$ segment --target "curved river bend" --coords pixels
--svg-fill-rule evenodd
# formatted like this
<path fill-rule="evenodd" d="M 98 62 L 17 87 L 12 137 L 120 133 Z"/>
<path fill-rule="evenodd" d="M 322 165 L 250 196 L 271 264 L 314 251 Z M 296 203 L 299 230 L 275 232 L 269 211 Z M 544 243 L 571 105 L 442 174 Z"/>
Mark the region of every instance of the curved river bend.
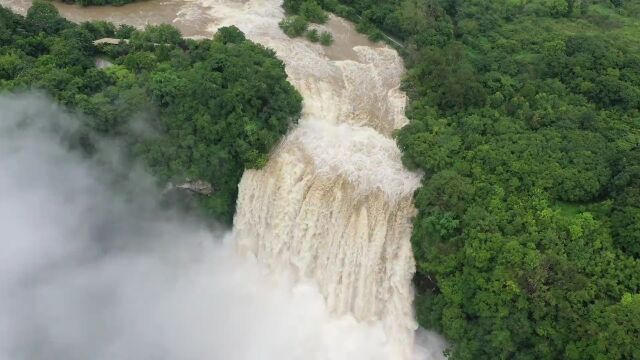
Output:
<path fill-rule="evenodd" d="M 419 186 L 420 176 L 403 169 L 400 152 L 390 135 L 408 122 L 404 114 L 406 97 L 399 89 L 401 76 L 404 70 L 401 58 L 393 49 L 369 41 L 344 20 L 332 16 L 327 24 L 316 27 L 333 32 L 335 43 L 327 48 L 301 38 L 290 39 L 277 27 L 284 14 L 279 0 L 178 0 L 164 2 L 148 1 L 117 7 L 95 7 L 83 8 L 57 3 L 62 15 L 74 21 L 99 19 L 138 26 L 168 22 L 179 28 L 185 36 L 209 37 L 221 26 L 236 25 L 252 40 L 273 49 L 285 63 L 289 79 L 304 97 L 303 115 L 299 125 L 292 130 L 273 153 L 265 169 L 246 171 L 239 186 L 239 195 L 233 233 L 238 251 L 255 258 L 274 273 L 284 273 L 296 279 L 315 283 L 326 301 L 328 310 L 336 316 L 349 315 L 364 323 L 382 325 L 391 345 L 391 359 L 409 359 L 414 357 L 414 334 L 417 328 L 412 308 L 413 292 L 411 281 L 415 268 L 410 242 L 413 192 Z M 2 1 L 24 13 L 31 2 L 26 0 Z"/>

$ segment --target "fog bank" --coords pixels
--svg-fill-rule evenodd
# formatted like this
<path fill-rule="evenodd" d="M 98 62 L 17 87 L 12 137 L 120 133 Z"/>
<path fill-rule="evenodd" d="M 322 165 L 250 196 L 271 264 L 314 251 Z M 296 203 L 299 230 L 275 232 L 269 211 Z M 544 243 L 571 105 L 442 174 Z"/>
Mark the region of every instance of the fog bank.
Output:
<path fill-rule="evenodd" d="M 223 232 L 216 232 L 171 210 L 162 209 L 154 202 L 159 196 L 148 175 L 135 174 L 126 189 L 110 189 L 110 175 L 66 148 L 62 139 L 74 129 L 75 119 L 39 95 L 0 96 L 0 333 L 0 359 L 66 359 L 253 359 L 388 359 L 388 344 L 381 327 L 360 324 L 349 317 L 334 320 L 328 316 L 323 299 L 315 287 L 303 284 L 293 286 L 287 280 L 270 277 L 254 260 L 241 258 L 233 253 Z"/>

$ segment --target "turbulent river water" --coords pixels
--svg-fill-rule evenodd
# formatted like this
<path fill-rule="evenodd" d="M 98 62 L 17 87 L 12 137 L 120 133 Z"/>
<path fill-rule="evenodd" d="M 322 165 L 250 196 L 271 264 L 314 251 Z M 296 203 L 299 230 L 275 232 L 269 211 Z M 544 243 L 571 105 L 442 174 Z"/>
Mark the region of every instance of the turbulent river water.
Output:
<path fill-rule="evenodd" d="M 408 123 L 404 113 L 406 99 L 399 87 L 404 64 L 398 54 L 387 46 L 370 42 L 347 22 L 332 16 L 327 24 L 317 28 L 333 32 L 335 42 L 330 48 L 311 43 L 302 38 L 290 39 L 277 26 L 284 15 L 279 0 L 179 0 L 140 2 L 121 7 L 93 7 L 83 8 L 57 3 L 62 15 L 74 21 L 100 19 L 139 26 L 164 22 L 174 24 L 185 36 L 209 37 L 221 26 L 236 25 L 252 40 L 274 49 L 285 64 L 289 79 L 304 97 L 303 117 L 273 153 L 267 166 L 260 171 L 246 171 L 239 186 L 239 197 L 233 232 L 235 247 L 242 254 L 256 259 L 273 273 L 286 274 L 298 282 L 308 282 L 316 285 L 332 317 L 351 316 L 361 323 L 382 328 L 389 344 L 387 357 L 392 359 L 435 358 L 440 349 L 416 354 L 413 337 L 417 328 L 412 308 L 413 292 L 411 281 L 415 268 L 410 242 L 413 192 L 420 183 L 419 175 L 403 169 L 400 152 L 391 136 L 393 131 Z M 23 13 L 31 2 L 26 0 L 0 1 Z"/>

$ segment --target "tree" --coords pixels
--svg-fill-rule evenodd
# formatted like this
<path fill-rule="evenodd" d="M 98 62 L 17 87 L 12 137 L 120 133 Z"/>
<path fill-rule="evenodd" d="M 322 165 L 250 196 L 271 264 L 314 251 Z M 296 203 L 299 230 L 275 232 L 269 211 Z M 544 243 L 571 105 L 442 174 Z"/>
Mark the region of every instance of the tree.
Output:
<path fill-rule="evenodd" d="M 46 92 L 71 110 L 83 113 L 81 125 L 71 138 L 70 146 L 82 150 L 87 157 L 93 156 L 96 146 L 95 139 L 106 137 L 120 144 L 132 165 L 143 163 L 156 176 L 160 186 L 190 178 L 211 183 L 216 192 L 185 201 L 189 207 L 223 222 L 230 222 L 234 212 L 238 183 L 245 168 L 259 168 L 266 164 L 269 153 L 300 115 L 302 98 L 288 81 L 283 63 L 275 57 L 274 51 L 246 40 L 243 33 L 234 27 L 222 28 L 213 40 L 183 40 L 178 30 L 168 25 L 151 26 L 142 32 L 125 26 L 117 29 L 111 23 L 95 22 L 78 25 L 60 20 L 50 3 L 35 4 L 26 19 L 0 9 L 0 90 L 11 91 L 33 88 Z M 100 37 L 113 35 L 132 39 L 127 43 L 96 45 L 92 42 Z M 94 66 L 95 57 L 107 57 L 112 64 L 101 70 Z M 126 165 L 117 171 L 119 180 L 126 181 L 129 169 Z M 52 29 L 57 24 L 65 24 L 55 31 L 42 31 Z"/>
<path fill-rule="evenodd" d="M 15 53 L 9 53 L 11 54 L 0 55 L 0 79 L 5 79 L 7 80 L 15 78 L 20 72 L 24 68 L 23 61 L 20 56 Z"/>
<path fill-rule="evenodd" d="M 60 17 L 59 13 L 53 4 L 45 0 L 35 0 L 27 12 L 26 18 L 28 26 L 35 32 L 56 33 L 70 26 L 69 24 L 64 18 Z"/>
<path fill-rule="evenodd" d="M 325 46 L 328 46 L 332 44 L 334 40 L 333 39 L 333 35 L 329 32 L 324 31 L 320 34 L 319 39 L 320 43 Z"/>
<path fill-rule="evenodd" d="M 307 30 L 308 26 L 308 21 L 301 16 L 293 16 L 288 18 L 284 19 L 279 23 L 279 27 L 290 37 L 294 37 L 301 36 Z"/>
<path fill-rule="evenodd" d="M 184 41 L 180 32 L 177 28 L 167 24 L 162 24 L 158 25 L 147 25 L 144 32 L 134 32 L 131 37 L 131 42 L 146 43 L 150 43 L 158 45 L 163 44 L 178 45 L 182 45 Z"/>
<path fill-rule="evenodd" d="M 238 44 L 246 40 L 244 33 L 235 26 L 230 26 L 228 27 L 223 27 L 218 30 L 215 36 L 215 39 L 222 42 L 224 44 Z"/>
<path fill-rule="evenodd" d="M 300 10 L 300 7 L 302 3 L 302 0 L 284 0 L 282 5 L 285 10 L 288 14 L 298 14 Z"/>
<path fill-rule="evenodd" d="M 324 23 L 328 20 L 328 16 L 315 0 L 306 0 L 301 4 L 299 9 L 298 14 L 306 19 L 311 22 L 316 23 L 320 23 L 320 24 Z"/>
<path fill-rule="evenodd" d="M 306 32 L 306 38 L 310 41 L 315 43 L 319 41 L 320 40 L 320 36 L 317 30 L 318 29 L 311 29 Z"/>

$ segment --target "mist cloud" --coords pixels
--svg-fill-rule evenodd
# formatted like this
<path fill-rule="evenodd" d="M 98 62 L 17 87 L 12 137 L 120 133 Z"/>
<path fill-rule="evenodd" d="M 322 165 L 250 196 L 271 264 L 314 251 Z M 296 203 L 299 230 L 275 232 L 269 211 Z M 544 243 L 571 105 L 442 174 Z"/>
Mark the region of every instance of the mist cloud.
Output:
<path fill-rule="evenodd" d="M 63 139 L 77 126 L 75 118 L 39 95 L 0 96 L 0 359 L 22 360 L 53 359 L 178 359 L 183 360 L 198 359 L 346 359 L 388 359 L 385 337 L 380 327 L 360 324 L 349 318 L 332 319 L 326 314 L 321 295 L 310 285 L 291 286 L 285 279 L 272 278 L 252 260 L 236 257 L 222 232 L 216 232 L 171 210 L 161 209 L 156 203 L 159 194 L 149 176 L 141 173 L 133 177 L 125 191 L 111 189 L 109 174 L 65 147 Z"/>

